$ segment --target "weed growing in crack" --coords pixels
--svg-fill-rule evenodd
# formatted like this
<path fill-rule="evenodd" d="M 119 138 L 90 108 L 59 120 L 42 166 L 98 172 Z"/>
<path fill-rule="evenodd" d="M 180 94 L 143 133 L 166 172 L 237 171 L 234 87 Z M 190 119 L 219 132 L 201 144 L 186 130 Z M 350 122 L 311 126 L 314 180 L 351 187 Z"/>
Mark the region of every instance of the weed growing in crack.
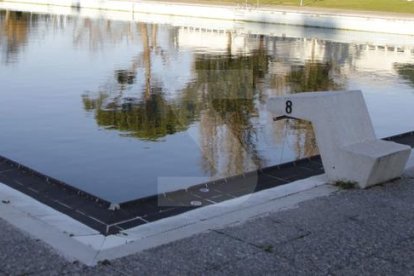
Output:
<path fill-rule="evenodd" d="M 352 189 L 356 188 L 358 185 L 358 183 L 354 181 L 340 180 L 335 182 L 334 181 L 333 185 L 345 190 Z"/>

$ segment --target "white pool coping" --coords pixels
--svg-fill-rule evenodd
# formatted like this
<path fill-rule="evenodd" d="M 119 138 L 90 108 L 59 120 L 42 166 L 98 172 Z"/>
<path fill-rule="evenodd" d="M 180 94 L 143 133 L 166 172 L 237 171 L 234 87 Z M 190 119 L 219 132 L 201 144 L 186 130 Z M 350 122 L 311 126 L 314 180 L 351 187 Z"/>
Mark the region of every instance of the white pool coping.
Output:
<path fill-rule="evenodd" d="M 45 242 L 70 261 L 77 260 L 87 265 L 94 265 L 105 259 L 109 260 L 125 256 L 213 229 L 222 228 L 230 224 L 241 223 L 252 218 L 280 210 L 295 207 L 300 202 L 314 198 L 328 195 L 338 189 L 330 185 L 325 185 L 326 181 L 325 175 L 319 175 L 277 187 L 197 209 L 175 216 L 138 226 L 127 230 L 115 235 L 104 236 L 95 230 L 48 206 L 0 182 L 0 217 L 16 227 L 32 236 Z"/>

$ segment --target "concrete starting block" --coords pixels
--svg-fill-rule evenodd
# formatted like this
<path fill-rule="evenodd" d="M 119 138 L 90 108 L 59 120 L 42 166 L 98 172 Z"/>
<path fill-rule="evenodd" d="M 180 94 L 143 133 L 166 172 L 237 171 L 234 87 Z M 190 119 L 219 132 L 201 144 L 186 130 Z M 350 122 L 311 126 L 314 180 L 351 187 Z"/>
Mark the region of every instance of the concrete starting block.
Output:
<path fill-rule="evenodd" d="M 330 91 L 326 92 L 300 93 L 281 97 L 270 98 L 267 105 L 268 110 L 276 115 L 276 119 L 292 118 L 310 121 L 313 125 L 318 146 L 326 174 L 331 182 L 342 181 L 348 181 L 357 182 L 360 187 L 364 188 L 391 180 L 400 177 L 408 160 L 411 151 L 411 147 L 393 142 L 380 140 L 376 138 L 372 123 L 361 91 Z"/>

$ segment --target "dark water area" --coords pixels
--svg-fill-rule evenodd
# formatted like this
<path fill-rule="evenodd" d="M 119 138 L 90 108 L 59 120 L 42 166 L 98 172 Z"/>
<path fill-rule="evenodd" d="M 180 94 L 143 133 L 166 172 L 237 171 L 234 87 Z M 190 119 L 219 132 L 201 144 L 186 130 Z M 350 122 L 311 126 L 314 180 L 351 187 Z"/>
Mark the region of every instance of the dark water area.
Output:
<path fill-rule="evenodd" d="M 287 120 L 273 122 L 273 116 L 265 109 L 268 97 L 293 93 L 332 90 L 359 89 L 363 91 L 377 134 L 382 137 L 414 130 L 414 44 L 404 43 L 386 35 L 378 34 L 377 44 L 365 42 L 363 34 L 329 30 L 294 27 L 285 27 L 283 35 L 269 34 L 268 30 L 282 28 L 276 25 L 259 27 L 247 24 L 241 29 L 211 29 L 133 21 L 123 21 L 67 15 L 40 14 L 0 10 L 0 154 L 109 201 L 121 202 L 178 189 L 210 180 L 233 175 L 317 154 L 317 147 L 311 124 L 306 122 Z"/>

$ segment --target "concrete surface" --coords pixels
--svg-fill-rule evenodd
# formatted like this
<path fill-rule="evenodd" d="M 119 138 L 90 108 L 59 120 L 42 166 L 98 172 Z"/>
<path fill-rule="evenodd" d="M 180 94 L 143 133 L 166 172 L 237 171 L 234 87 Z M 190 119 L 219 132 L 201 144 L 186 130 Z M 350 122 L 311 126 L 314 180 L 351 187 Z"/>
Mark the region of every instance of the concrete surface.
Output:
<path fill-rule="evenodd" d="M 407 14 L 393 14 L 382 13 L 342 11 L 338 15 L 338 10 L 316 9 L 304 9 L 275 6 L 255 7 L 251 7 L 232 5 L 222 5 L 181 2 L 176 1 L 172 2 L 152 1 L 90 0 L 6 0 L 4 3 L 52 5 L 80 9 L 92 9 L 121 11 L 137 13 L 152 13 L 162 15 L 180 16 L 202 18 L 220 19 L 234 21 L 243 21 L 282 24 L 307 26 L 327 28 L 386 33 L 414 35 L 414 21 L 411 15 Z"/>
<path fill-rule="evenodd" d="M 298 208 L 276 212 L 272 212 L 241 224 L 236 224 L 222 229 L 214 230 L 177 241 L 136 254 L 110 261 L 104 261 L 94 267 L 89 267 L 76 263 L 67 262 L 46 245 L 0 220 L 0 275 L 19 275 L 23 274 L 46 275 L 71 275 L 75 274 L 90 275 L 100 274 L 105 275 L 187 275 L 191 274 L 222 275 L 278 274 L 289 275 L 313 274 L 318 275 L 414 275 L 414 168 L 406 171 L 402 179 L 364 190 L 342 190 L 328 196 L 307 201 L 300 204 Z"/>
<path fill-rule="evenodd" d="M 360 187 L 364 188 L 391 180 L 401 176 L 411 152 L 411 147 L 388 141 L 384 141 L 377 139 L 364 98 L 360 89 L 351 91 L 334 91 L 307 93 L 299 93 L 287 96 L 273 97 L 268 100 L 267 107 L 276 117 L 283 118 L 287 117 L 306 120 L 312 123 L 324 168 L 330 182 L 343 181 L 357 182 Z"/>

